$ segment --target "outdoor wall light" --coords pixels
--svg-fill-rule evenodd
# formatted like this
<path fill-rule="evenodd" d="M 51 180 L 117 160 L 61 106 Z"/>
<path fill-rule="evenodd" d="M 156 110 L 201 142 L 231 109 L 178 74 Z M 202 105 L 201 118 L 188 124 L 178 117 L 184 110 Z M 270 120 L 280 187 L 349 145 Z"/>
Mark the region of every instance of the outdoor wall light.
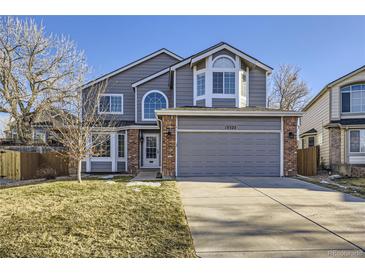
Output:
<path fill-rule="evenodd" d="M 167 131 L 167 135 L 170 136 L 172 135 L 173 129 L 172 128 L 168 128 Z"/>
<path fill-rule="evenodd" d="M 293 132 L 289 132 L 288 135 L 289 139 L 294 139 L 295 135 Z"/>

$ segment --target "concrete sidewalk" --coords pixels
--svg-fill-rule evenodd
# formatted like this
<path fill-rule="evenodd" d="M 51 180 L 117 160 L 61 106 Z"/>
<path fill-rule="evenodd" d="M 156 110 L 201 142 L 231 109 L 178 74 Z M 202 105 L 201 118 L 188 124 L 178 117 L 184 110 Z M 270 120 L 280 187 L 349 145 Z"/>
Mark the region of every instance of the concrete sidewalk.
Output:
<path fill-rule="evenodd" d="M 365 200 L 294 179 L 284 178 L 185 178 L 178 181 L 182 199 L 198 256 L 203 257 L 365 257 L 363 250 L 365 246 Z"/>

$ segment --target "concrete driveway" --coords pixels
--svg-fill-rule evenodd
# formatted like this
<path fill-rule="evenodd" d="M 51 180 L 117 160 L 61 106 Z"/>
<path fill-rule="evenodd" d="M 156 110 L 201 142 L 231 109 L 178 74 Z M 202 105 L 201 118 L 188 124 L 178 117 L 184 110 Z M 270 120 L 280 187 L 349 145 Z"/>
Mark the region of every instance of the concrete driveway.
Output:
<path fill-rule="evenodd" d="M 183 178 L 178 180 L 182 199 L 198 257 L 204 257 L 365 257 L 365 200 L 298 180 L 287 178 L 254 178 L 238 177 L 236 178 Z"/>

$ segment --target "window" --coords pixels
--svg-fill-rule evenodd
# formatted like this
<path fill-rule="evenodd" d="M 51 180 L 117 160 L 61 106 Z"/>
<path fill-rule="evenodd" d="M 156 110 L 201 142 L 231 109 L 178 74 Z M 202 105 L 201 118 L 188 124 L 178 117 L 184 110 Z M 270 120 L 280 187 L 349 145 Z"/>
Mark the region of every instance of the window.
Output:
<path fill-rule="evenodd" d="M 308 147 L 314 147 L 315 143 L 315 137 L 308 137 Z"/>
<path fill-rule="evenodd" d="M 347 86 L 341 88 L 342 108 L 342 112 L 365 112 L 365 84 L 356 84 Z"/>
<path fill-rule="evenodd" d="M 125 135 L 120 134 L 119 136 L 118 134 L 118 157 L 120 158 L 124 158 L 125 156 Z"/>
<path fill-rule="evenodd" d="M 351 130 L 350 133 L 350 152 L 365 152 L 365 130 Z"/>
<path fill-rule="evenodd" d="M 306 139 L 302 138 L 302 149 L 306 148 L 305 147 L 305 140 Z"/>
<path fill-rule="evenodd" d="M 235 67 L 235 66 L 233 62 L 233 61 L 226 57 L 221 57 L 219 58 L 214 62 L 213 67 L 216 68 L 229 68 L 234 69 Z"/>
<path fill-rule="evenodd" d="M 197 96 L 200 96 L 205 95 L 205 73 L 201 73 L 197 75 Z"/>
<path fill-rule="evenodd" d="M 216 94 L 234 94 L 235 92 L 235 73 L 233 72 L 213 72 L 213 93 Z"/>
<path fill-rule="evenodd" d="M 33 137 L 34 141 L 38 142 L 40 141 L 45 142 L 46 140 L 46 134 L 44 130 L 42 129 L 35 129 L 34 131 L 34 135 Z"/>
<path fill-rule="evenodd" d="M 119 95 L 104 95 L 100 96 L 99 103 L 99 113 L 115 113 L 119 114 L 123 113 L 123 95 L 117 94 Z"/>
<path fill-rule="evenodd" d="M 146 93 L 142 102 L 143 107 L 142 108 L 142 115 L 143 119 L 141 120 L 155 120 L 155 110 L 166 108 L 168 107 L 167 98 L 162 92 L 158 91 L 151 91 L 147 93 Z"/>
<path fill-rule="evenodd" d="M 110 135 L 108 134 L 93 134 L 92 136 L 92 140 L 94 147 L 94 153 L 93 157 L 111 157 L 110 148 Z"/>

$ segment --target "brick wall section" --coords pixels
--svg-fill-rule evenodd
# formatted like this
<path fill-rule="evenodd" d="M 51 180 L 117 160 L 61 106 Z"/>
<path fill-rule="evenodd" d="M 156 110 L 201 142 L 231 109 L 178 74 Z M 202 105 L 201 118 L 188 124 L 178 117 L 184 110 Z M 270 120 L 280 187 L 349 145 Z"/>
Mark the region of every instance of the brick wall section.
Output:
<path fill-rule="evenodd" d="M 176 176 L 175 172 L 175 168 L 176 162 L 175 163 L 176 147 L 176 116 L 167 115 L 162 117 L 162 173 L 163 177 L 174 177 Z"/>
<path fill-rule="evenodd" d="M 284 176 L 295 176 L 297 173 L 297 135 L 296 137 L 297 129 L 297 117 L 283 117 L 284 126 L 283 124 L 284 136 Z M 289 138 L 289 132 L 292 132 L 294 134 L 294 138 Z"/>
<path fill-rule="evenodd" d="M 330 128 L 329 131 L 329 144 L 330 150 L 329 161 L 332 169 L 332 165 L 337 165 L 341 164 L 341 129 L 339 128 Z"/>
<path fill-rule="evenodd" d="M 128 172 L 132 174 L 136 174 L 138 170 L 139 162 L 139 130 L 137 129 L 129 129 L 127 132 L 127 140 L 128 144 L 127 148 L 128 154 Z"/>

